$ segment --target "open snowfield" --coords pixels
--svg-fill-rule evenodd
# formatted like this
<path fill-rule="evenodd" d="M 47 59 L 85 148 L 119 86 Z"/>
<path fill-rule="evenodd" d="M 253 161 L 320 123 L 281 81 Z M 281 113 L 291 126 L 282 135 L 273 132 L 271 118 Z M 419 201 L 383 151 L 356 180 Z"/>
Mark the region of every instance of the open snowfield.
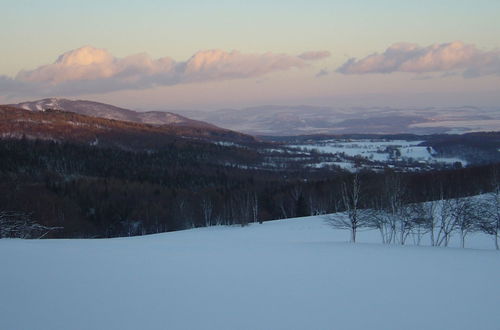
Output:
<path fill-rule="evenodd" d="M 358 244 L 346 243 L 349 234 L 326 226 L 320 216 L 256 224 L 245 227 L 211 227 L 142 237 L 94 240 L 32 240 L 0 239 L 0 330 L 49 330 L 98 329 L 113 330 L 142 329 L 193 329 L 242 330 L 314 329 L 447 330 L 500 330 L 500 253 L 494 249 L 490 238 L 472 235 L 467 242 L 469 249 L 415 246 L 390 246 L 378 244 L 377 232 L 361 232 Z"/>
<path fill-rule="evenodd" d="M 303 144 L 289 145 L 288 147 L 321 153 L 332 154 L 343 154 L 352 157 L 362 157 L 368 160 L 380 162 L 388 162 L 394 159 L 394 150 L 399 150 L 399 156 L 395 159 L 402 160 L 410 160 L 419 161 L 429 163 L 435 163 L 452 164 L 456 162 L 461 162 L 463 166 L 468 165 L 464 159 L 454 158 L 439 157 L 434 149 L 423 146 L 419 146 L 423 141 L 389 140 L 383 140 L 375 141 L 364 139 L 347 141 L 343 140 L 326 140 L 313 144 Z M 335 164 L 347 170 L 353 170 L 353 162 L 341 162 L 317 164 L 315 167 L 321 167 L 321 165 L 326 165 Z"/>

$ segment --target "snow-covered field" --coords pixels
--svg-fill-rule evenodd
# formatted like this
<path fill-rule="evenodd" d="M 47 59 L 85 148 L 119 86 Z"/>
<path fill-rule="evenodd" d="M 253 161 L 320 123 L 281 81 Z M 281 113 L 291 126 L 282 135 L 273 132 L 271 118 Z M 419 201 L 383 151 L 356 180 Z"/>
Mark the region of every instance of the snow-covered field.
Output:
<path fill-rule="evenodd" d="M 288 147 L 304 150 L 332 154 L 343 154 L 350 157 L 362 157 L 368 160 L 380 162 L 399 161 L 413 160 L 428 163 L 437 163 L 452 164 L 459 161 L 463 166 L 467 165 L 467 161 L 457 158 L 450 158 L 438 157 L 436 152 L 431 148 L 424 146 L 419 146 L 423 141 L 389 140 L 367 140 L 363 139 L 357 140 L 341 140 L 327 140 L 312 144 L 289 145 Z M 342 167 L 348 170 L 352 170 L 352 162 L 344 162 L 331 163 Z M 316 164 L 316 168 L 322 165 L 330 165 L 329 162 L 324 164 Z M 394 154 L 397 149 L 398 154 Z"/>
<path fill-rule="evenodd" d="M 348 141 L 338 140 L 327 140 L 316 144 L 292 145 L 290 147 L 300 148 L 308 150 L 315 150 L 321 153 L 330 153 L 335 154 L 340 152 L 352 157 L 357 156 L 361 156 L 372 160 L 385 162 L 389 160 L 391 155 L 386 151 L 388 147 L 394 147 L 405 151 L 409 148 L 413 148 L 415 151 L 416 146 L 423 141 L 414 141 L 394 140 L 388 141 L 382 140 L 378 141 L 362 140 L 352 140 Z M 426 155 L 430 155 L 427 151 Z M 425 147 L 420 147 L 425 150 Z"/>
<path fill-rule="evenodd" d="M 491 238 L 472 235 L 468 241 L 469 249 L 415 246 L 391 246 L 378 244 L 377 232 L 360 232 L 358 244 L 347 243 L 348 233 L 327 227 L 321 217 L 310 217 L 255 224 L 245 227 L 211 227 L 142 237 L 94 240 L 0 240 L 0 329 L 10 330 L 137 329 L 239 329 L 302 329 L 459 330 L 500 330 L 500 253 L 493 249 Z"/>

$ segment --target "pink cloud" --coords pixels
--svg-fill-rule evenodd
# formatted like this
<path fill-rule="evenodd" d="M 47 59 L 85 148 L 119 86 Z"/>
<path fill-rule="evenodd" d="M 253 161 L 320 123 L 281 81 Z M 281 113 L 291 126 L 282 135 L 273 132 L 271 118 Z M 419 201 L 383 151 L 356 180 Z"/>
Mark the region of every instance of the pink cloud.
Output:
<path fill-rule="evenodd" d="M 227 52 L 219 50 L 199 51 L 189 59 L 185 64 L 184 78 L 189 81 L 194 80 L 215 80 L 237 78 L 247 78 L 261 76 L 271 72 L 287 70 L 293 68 L 303 68 L 308 64 L 301 58 L 284 54 L 275 54 L 271 53 L 259 54 L 243 54 L 237 51 Z"/>
<path fill-rule="evenodd" d="M 236 51 L 227 52 L 220 50 L 213 50 L 199 51 L 186 61 L 182 62 L 177 62 L 168 57 L 153 59 L 148 54 L 137 54 L 121 58 L 114 57 L 108 50 L 86 46 L 61 54 L 54 63 L 41 66 L 33 70 L 24 70 L 18 73 L 14 80 L 4 77 L 5 84 L 13 85 L 13 82 L 24 85 L 27 90 L 37 90 L 42 94 L 50 95 L 55 94 L 61 95 L 85 93 L 99 93 L 118 90 L 131 89 L 141 89 L 164 85 L 171 85 L 194 82 L 233 79 L 240 79 L 258 77 L 274 72 L 307 67 L 308 61 L 326 56 L 324 52 L 310 52 L 297 56 L 271 53 L 257 54 L 246 54 Z"/>
<path fill-rule="evenodd" d="M 173 71 L 174 61 L 169 58 L 162 58 L 154 60 L 145 54 L 138 54 L 119 59 L 114 57 L 108 51 L 89 46 L 86 46 L 64 53 L 52 64 L 44 65 L 32 70 L 19 72 L 15 79 L 27 82 L 42 82 L 56 85 L 64 82 L 82 80 L 90 80 L 105 79 L 120 76 L 124 79 L 139 75 L 159 73 L 167 73 Z"/>
<path fill-rule="evenodd" d="M 350 59 L 336 70 L 344 74 L 358 74 L 404 72 L 420 73 L 433 72 L 453 72 L 460 71 L 465 77 L 472 77 L 491 74 L 500 74 L 500 51 L 483 51 L 472 45 L 457 41 L 454 42 L 430 45 L 426 47 L 422 47 L 416 44 L 406 43 L 397 43 L 391 46 L 382 54 L 376 53 L 359 60 L 354 58 Z"/>

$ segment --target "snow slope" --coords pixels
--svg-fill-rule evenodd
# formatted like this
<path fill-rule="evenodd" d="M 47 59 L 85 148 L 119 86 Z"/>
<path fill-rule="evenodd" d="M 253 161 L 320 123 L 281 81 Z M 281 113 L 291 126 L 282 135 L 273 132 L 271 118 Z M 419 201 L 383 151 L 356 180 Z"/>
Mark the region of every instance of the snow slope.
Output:
<path fill-rule="evenodd" d="M 93 240 L 0 240 L 0 329 L 10 330 L 137 329 L 259 329 L 308 329 L 331 329 L 430 330 L 463 329 L 500 330 L 499 298 L 500 294 L 500 252 L 491 249 L 494 243 L 483 237 L 472 237 L 467 245 L 482 249 L 439 248 L 410 246 L 388 246 L 372 243 L 378 241 L 377 232 L 363 232 L 359 237 L 361 244 L 345 243 L 349 233 L 335 230 L 325 225 L 321 217 L 309 217 L 251 225 L 247 227 L 211 227 L 143 237 Z"/>

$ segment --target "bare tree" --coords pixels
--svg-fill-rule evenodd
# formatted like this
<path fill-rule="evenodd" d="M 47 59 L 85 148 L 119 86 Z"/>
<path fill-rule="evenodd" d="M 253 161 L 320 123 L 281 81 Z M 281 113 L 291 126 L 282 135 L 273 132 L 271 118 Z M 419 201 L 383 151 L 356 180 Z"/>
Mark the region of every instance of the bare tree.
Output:
<path fill-rule="evenodd" d="M 404 238 L 406 231 L 406 225 L 405 221 L 402 221 L 404 216 L 405 216 L 403 208 L 406 189 L 402 182 L 401 177 L 398 173 L 394 173 L 386 175 L 385 184 L 385 191 L 386 207 L 388 215 L 388 219 L 390 232 L 390 239 L 389 243 L 394 243 L 397 241 L 396 234 L 399 230 L 400 235 L 399 240 L 400 244 L 404 244 Z"/>
<path fill-rule="evenodd" d="M 361 183 L 357 173 L 353 176 L 352 181 L 343 182 L 342 187 L 342 200 L 345 211 L 346 214 L 334 214 L 326 217 L 326 221 L 332 226 L 337 229 L 346 229 L 350 230 L 350 238 L 351 242 L 355 243 L 357 234 L 359 228 L 365 226 L 367 223 L 367 212 L 360 209 L 361 187 Z"/>
<path fill-rule="evenodd" d="M 232 214 L 238 219 L 238 221 L 241 226 L 245 226 L 249 224 L 253 219 L 252 197 L 250 193 L 246 192 L 244 192 L 234 195 L 233 200 L 234 198 L 234 203 L 232 204 L 233 208 Z"/>
<path fill-rule="evenodd" d="M 201 200 L 201 206 L 203 218 L 206 227 L 208 227 L 212 225 L 213 211 L 213 204 L 211 199 L 207 196 L 203 196 Z"/>
<path fill-rule="evenodd" d="M 453 224 L 458 232 L 460 233 L 460 237 L 461 247 L 464 248 L 467 235 L 471 232 L 478 229 L 479 220 L 481 219 L 481 209 L 480 204 L 471 197 L 465 197 L 463 198 L 456 198 L 451 201 L 451 214 L 453 218 Z"/>
<path fill-rule="evenodd" d="M 429 201 L 422 204 L 422 211 L 421 216 L 425 221 L 428 231 L 430 235 L 430 242 L 431 246 L 436 246 L 436 231 L 438 224 L 436 214 L 436 210 L 438 205 L 438 201 Z"/>
<path fill-rule="evenodd" d="M 308 198 L 309 211 L 310 215 L 322 215 L 326 213 L 326 209 L 327 209 L 326 205 L 321 204 L 323 201 L 317 196 L 315 196 L 311 193 L 309 193 Z"/>
<path fill-rule="evenodd" d="M 277 196 L 277 203 L 281 212 L 281 217 L 284 219 L 289 218 L 289 212 L 287 212 L 288 207 L 287 204 L 287 198 L 282 194 L 281 194 Z"/>
<path fill-rule="evenodd" d="M 381 238 L 382 244 L 390 244 L 393 235 L 391 232 L 391 228 L 389 219 L 389 215 L 382 205 L 380 198 L 374 199 L 373 205 L 371 209 L 366 210 L 367 220 L 367 226 L 371 228 L 379 231 Z"/>
<path fill-rule="evenodd" d="M 258 222 L 261 224 L 264 222 L 260 219 L 259 218 L 259 203 L 258 196 L 256 192 L 251 192 L 253 193 L 249 193 L 250 205 L 251 209 L 252 217 L 253 222 Z"/>
<path fill-rule="evenodd" d="M 302 195 L 302 187 L 299 185 L 294 185 L 290 191 L 289 194 L 290 194 L 291 202 L 292 207 L 290 209 L 291 217 L 295 217 L 297 216 L 296 211 L 296 206 L 299 199 Z"/>
<path fill-rule="evenodd" d="M 413 237 L 413 241 L 415 245 L 420 245 L 422 240 L 422 238 L 425 234 L 429 232 L 427 224 L 428 224 L 427 219 L 418 217 L 413 219 L 413 229 L 411 233 L 412 237 Z"/>
<path fill-rule="evenodd" d="M 405 245 L 407 240 L 410 235 L 415 238 L 415 243 L 419 244 L 422 236 L 425 231 L 424 220 L 421 216 L 420 208 L 420 204 L 405 204 L 400 206 L 398 213 L 396 214 L 397 228 L 399 235 L 398 241 L 400 245 Z"/>
<path fill-rule="evenodd" d="M 367 226 L 371 228 L 379 231 L 381 238 L 383 244 L 397 243 L 404 245 L 409 237 L 412 237 L 415 244 L 420 245 L 423 236 L 430 231 L 430 220 L 425 208 L 425 204 L 420 203 L 401 205 L 400 209 L 395 214 L 384 208 L 377 201 L 372 209 L 367 210 Z"/>
<path fill-rule="evenodd" d="M 423 236 L 428 233 L 430 234 L 430 242 L 431 246 L 435 246 L 435 240 L 434 235 L 435 233 L 436 223 L 434 215 L 434 211 L 436 203 L 433 201 L 422 203 L 412 204 L 413 220 L 413 224 L 412 235 L 414 239 L 414 243 L 419 246 Z"/>
<path fill-rule="evenodd" d="M 492 179 L 493 185 L 493 191 L 489 194 L 488 199 L 489 209 L 488 207 L 490 223 L 489 229 L 489 233 L 494 236 L 495 244 L 496 249 L 499 250 L 500 221 L 500 174 L 497 166 L 493 171 Z"/>
<path fill-rule="evenodd" d="M 382 193 L 379 197 L 374 199 L 373 206 L 369 220 L 369 226 L 379 230 L 383 244 L 390 244 L 398 242 L 403 245 L 411 231 L 411 219 L 412 215 L 410 211 L 404 203 L 406 190 L 401 180 L 401 176 L 396 173 L 390 173 L 385 176 L 385 180 Z"/>
<path fill-rule="evenodd" d="M 62 229 L 62 227 L 51 227 L 42 225 L 37 223 L 32 219 L 30 214 L 22 212 L 0 211 L 0 238 L 35 238 L 39 239 L 44 237 L 48 234 L 53 231 Z"/>
<path fill-rule="evenodd" d="M 482 207 L 483 207 L 483 212 L 479 221 L 478 226 L 478 230 L 479 230 L 486 234 L 493 236 L 494 241 L 496 250 L 499 250 L 500 222 L 500 177 L 499 168 L 494 168 L 492 174 L 492 191 L 485 196 Z"/>
<path fill-rule="evenodd" d="M 436 240 L 436 246 L 442 246 L 440 245 L 448 246 L 450 239 L 452 234 L 455 229 L 455 221 L 452 212 L 452 207 L 451 200 L 444 199 L 443 194 L 441 194 L 441 198 L 438 205 L 436 214 L 439 224 L 439 228 Z"/>

